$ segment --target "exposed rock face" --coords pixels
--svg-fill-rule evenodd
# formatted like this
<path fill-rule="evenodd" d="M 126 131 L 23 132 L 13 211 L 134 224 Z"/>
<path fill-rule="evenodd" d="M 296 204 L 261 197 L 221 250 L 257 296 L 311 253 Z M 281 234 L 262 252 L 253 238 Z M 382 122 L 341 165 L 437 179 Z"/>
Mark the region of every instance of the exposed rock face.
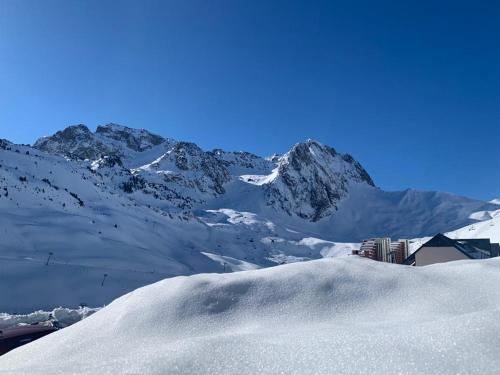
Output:
<path fill-rule="evenodd" d="M 214 157 L 213 153 L 205 152 L 194 143 L 184 142 L 177 142 L 170 151 L 149 165 L 141 168 L 145 170 L 149 169 L 153 169 L 159 172 L 163 172 L 170 182 L 181 181 L 188 187 L 193 186 L 203 193 L 213 191 L 217 194 L 223 194 L 225 191 L 223 185 L 231 179 L 229 172 L 221 161 Z"/>
<path fill-rule="evenodd" d="M 4 139 L 0 139 L 0 149 L 6 150 L 9 146 L 10 148 L 11 143 L 8 141 Z"/>
<path fill-rule="evenodd" d="M 133 129 L 123 126 L 111 123 L 103 126 L 98 126 L 96 130 L 96 134 L 107 138 L 122 142 L 129 148 L 138 152 L 146 150 L 158 145 L 166 141 L 163 137 L 154 134 L 144 129 Z"/>
<path fill-rule="evenodd" d="M 123 167 L 123 163 L 120 157 L 116 155 L 111 155 L 109 156 L 105 156 L 97 160 L 92 163 L 92 169 L 97 170 L 97 169 L 106 168 L 112 168 L 117 166 L 119 167 Z"/>
<path fill-rule="evenodd" d="M 199 147 L 191 143 L 179 143 L 174 147 L 173 152 L 177 154 L 176 159 L 177 163 L 181 164 L 189 169 L 201 172 L 212 180 L 214 189 L 216 193 L 221 194 L 225 192 L 223 185 L 230 181 L 231 177 L 227 169 L 221 161 L 216 158 L 210 153 L 202 151 Z M 185 164 L 186 161 L 189 161 L 188 165 Z"/>
<path fill-rule="evenodd" d="M 35 142 L 34 147 L 40 150 L 53 154 L 61 155 L 73 159 L 78 159 L 83 160 L 87 159 L 94 160 L 102 156 L 113 152 L 112 148 L 106 145 L 93 134 L 85 125 L 80 124 L 67 127 L 66 129 L 59 131 L 52 136 L 41 138 Z"/>
<path fill-rule="evenodd" d="M 142 129 L 134 129 L 115 124 L 109 124 L 98 127 L 94 134 L 83 124 L 71 126 L 58 132 L 52 136 L 41 138 L 34 145 L 35 148 L 49 153 L 61 155 L 72 159 L 83 160 L 87 159 L 91 160 L 95 160 L 107 155 L 115 154 L 121 157 L 125 156 L 131 152 L 141 152 L 150 149 L 155 146 L 169 142 L 166 139 Z"/>
<path fill-rule="evenodd" d="M 353 184 L 375 185 L 363 167 L 348 154 L 339 154 L 333 148 L 312 140 L 297 144 L 285 155 L 275 155 L 271 158 L 264 158 L 248 152 L 228 152 L 218 149 L 206 152 L 193 143 L 170 140 L 141 129 L 133 129 L 115 124 L 109 124 L 98 127 L 94 134 L 84 125 L 71 126 L 51 136 L 38 140 L 34 146 L 40 150 L 78 160 L 90 159 L 93 171 L 108 176 L 117 187 L 130 193 L 138 191 L 158 199 L 171 206 L 188 210 L 216 196 L 225 194 L 225 185 L 232 180 L 247 176 L 244 180 L 250 183 L 259 181 L 266 198 L 267 205 L 311 221 L 317 221 L 337 211 L 338 203 L 349 194 L 349 187 Z"/>
<path fill-rule="evenodd" d="M 264 174 L 269 173 L 275 167 L 275 163 L 271 161 L 251 153 L 242 151 L 233 152 L 229 152 L 219 149 L 214 149 L 211 153 L 212 155 L 223 163 L 233 175 L 238 175 L 246 173 L 253 173 Z"/>
<path fill-rule="evenodd" d="M 365 169 L 362 167 L 360 163 L 355 160 L 354 159 L 350 154 L 342 154 L 342 159 L 349 164 L 351 164 L 354 168 L 357 173 L 354 174 L 355 177 L 359 177 L 360 178 L 362 182 L 366 182 L 368 185 L 375 186 L 375 185 L 372 179 Z"/>
<path fill-rule="evenodd" d="M 280 207 L 291 215 L 296 214 L 303 218 L 316 221 L 335 212 L 339 201 L 348 195 L 350 184 L 366 184 L 374 186 L 373 180 L 357 161 L 349 155 L 338 154 L 333 148 L 312 140 L 296 144 L 289 152 L 279 159 L 279 164 L 277 176 L 269 185 L 267 193 L 268 204 Z"/>

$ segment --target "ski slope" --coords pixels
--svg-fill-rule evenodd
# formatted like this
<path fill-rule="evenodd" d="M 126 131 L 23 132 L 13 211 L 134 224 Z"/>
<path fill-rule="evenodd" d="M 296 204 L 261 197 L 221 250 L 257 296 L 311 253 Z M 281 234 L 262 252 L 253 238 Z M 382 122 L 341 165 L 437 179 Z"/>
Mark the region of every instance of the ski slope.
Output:
<path fill-rule="evenodd" d="M 348 257 L 304 262 L 230 274 L 205 274 L 168 279 L 127 294 L 83 321 L 11 352 L 0 358 L 0 367 L 5 374 L 66 374 L 70 373 L 155 374 L 476 374 L 486 375 L 500 373 L 500 357 L 498 351 L 500 332 L 500 294 L 495 286 L 500 284 L 500 258 L 480 261 L 460 261 L 419 268 L 375 262 L 357 257 Z"/>
<path fill-rule="evenodd" d="M 489 238 L 491 242 L 500 243 L 500 208 L 498 210 L 477 212 L 476 217 L 483 219 L 483 220 L 451 232 L 447 233 L 451 238 Z M 500 201 L 497 200 L 499 205 L 500 206 Z"/>

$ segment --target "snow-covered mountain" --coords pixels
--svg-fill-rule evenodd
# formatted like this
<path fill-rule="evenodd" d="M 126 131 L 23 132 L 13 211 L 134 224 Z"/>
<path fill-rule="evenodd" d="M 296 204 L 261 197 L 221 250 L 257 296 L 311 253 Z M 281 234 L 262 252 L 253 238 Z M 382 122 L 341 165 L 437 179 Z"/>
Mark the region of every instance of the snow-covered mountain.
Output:
<path fill-rule="evenodd" d="M 313 140 L 297 144 L 287 153 L 266 158 L 246 152 L 206 151 L 192 143 L 164 138 L 146 131 L 110 124 L 98 127 L 94 133 L 82 125 L 72 126 L 27 147 L 0 140 L 0 291 L 0 311 L 26 312 L 40 308 L 52 309 L 57 306 L 100 305 L 135 288 L 169 276 L 252 269 L 290 262 L 346 254 L 364 238 L 372 236 L 421 237 L 462 227 L 487 218 L 473 213 L 495 211 L 498 205 L 444 193 L 419 191 L 385 192 L 376 187 L 371 177 L 353 157 Z"/>
<path fill-rule="evenodd" d="M 332 147 L 326 146 L 312 140 L 307 140 L 306 142 L 297 144 L 286 154 L 278 160 L 277 167 L 274 174 L 260 181 L 260 185 L 264 180 L 267 188 L 268 203 L 283 210 L 290 215 L 294 214 L 302 218 L 316 221 L 332 214 L 338 209 L 339 202 L 344 198 L 348 197 L 350 186 L 357 184 L 374 186 L 372 179 L 359 163 L 347 154 L 338 154 Z"/>
<path fill-rule="evenodd" d="M 117 155 L 128 158 L 133 158 L 134 153 L 149 150 L 156 146 L 163 145 L 169 145 L 172 141 L 151 133 L 143 129 L 133 129 L 115 124 L 110 124 L 103 126 L 98 126 L 94 133 L 89 130 L 84 124 L 70 126 L 63 130 L 58 132 L 51 136 L 41 138 L 35 142 L 34 147 L 49 153 L 63 155 L 75 159 L 96 159 L 105 155 Z"/>
<path fill-rule="evenodd" d="M 445 229 L 459 227 L 474 222 L 469 217 L 471 213 L 492 208 L 495 203 L 482 202 L 446 193 L 417 191 L 411 189 L 401 192 L 384 192 L 377 188 L 367 171 L 349 154 L 340 154 L 333 148 L 312 140 L 296 144 L 286 154 L 265 158 L 246 152 L 229 152 L 221 150 L 205 151 L 195 144 L 166 139 L 142 129 L 138 130 L 114 124 L 101 126 L 93 133 L 83 125 L 73 126 L 37 141 L 34 148 L 74 160 L 89 160 L 94 171 L 104 168 L 103 172 L 112 179 L 115 187 L 129 193 L 137 192 L 133 198 L 171 212 L 180 211 L 187 215 L 200 208 L 238 208 L 268 216 L 282 216 L 285 221 L 296 221 L 303 225 L 311 222 L 330 227 L 328 231 L 336 239 L 357 240 L 374 234 L 412 237 Z M 151 203 L 141 195 L 154 196 Z"/>
<path fill-rule="evenodd" d="M 207 202 L 210 198 L 226 193 L 224 185 L 234 178 L 259 187 L 263 194 L 264 203 L 291 216 L 296 216 L 312 221 L 316 221 L 335 212 L 340 201 L 348 196 L 349 185 L 358 184 L 375 185 L 368 174 L 350 155 L 338 154 L 334 149 L 311 140 L 297 144 L 285 155 L 267 159 L 245 152 L 226 152 L 219 149 L 207 152 L 192 143 L 168 140 L 144 130 L 131 129 L 115 124 L 99 126 L 94 134 L 84 125 L 72 126 L 51 136 L 40 139 L 33 146 L 39 150 L 74 160 L 93 160 L 93 171 L 105 166 L 108 175 L 113 176 L 116 184 L 127 192 L 138 191 L 154 194 L 156 198 L 167 200 L 174 207 L 188 211 Z"/>

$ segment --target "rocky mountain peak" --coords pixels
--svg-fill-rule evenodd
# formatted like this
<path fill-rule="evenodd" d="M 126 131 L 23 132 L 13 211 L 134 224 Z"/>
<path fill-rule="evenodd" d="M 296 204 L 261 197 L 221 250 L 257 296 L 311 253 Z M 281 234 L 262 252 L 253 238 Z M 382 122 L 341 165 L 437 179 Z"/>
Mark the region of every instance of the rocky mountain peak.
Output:
<path fill-rule="evenodd" d="M 176 167 L 180 170 L 187 171 L 197 171 L 201 172 L 213 182 L 212 188 L 216 193 L 221 194 L 225 192 L 223 184 L 229 181 L 231 177 L 225 165 L 211 153 L 203 151 L 200 147 L 193 143 L 187 142 L 177 142 L 169 153 L 174 157 Z"/>
<path fill-rule="evenodd" d="M 98 126 L 96 130 L 97 135 L 125 143 L 127 147 L 135 151 L 143 151 L 166 141 L 163 137 L 152 133 L 144 129 L 134 129 L 113 123 L 102 125 L 103 126 Z"/>
<path fill-rule="evenodd" d="M 275 167 L 275 163 L 252 153 L 243 151 L 236 151 L 230 152 L 219 149 L 213 149 L 210 153 L 227 167 L 229 171 L 232 175 L 253 174 L 266 174 L 271 173 L 271 170 Z"/>
<path fill-rule="evenodd" d="M 53 135 L 44 137 L 36 141 L 33 147 L 49 153 L 61 155 L 75 159 L 95 159 L 101 156 L 102 153 L 107 151 L 105 145 L 95 139 L 94 135 L 84 124 L 79 124 L 70 126 L 69 126 L 63 130 L 57 132 Z"/>
<path fill-rule="evenodd" d="M 304 142 L 295 144 L 289 152 L 285 155 L 285 159 L 290 163 L 292 163 L 295 169 L 299 169 L 304 166 L 308 166 L 313 164 L 318 158 L 325 159 L 325 157 L 335 157 L 337 153 L 334 148 L 322 144 L 314 140 L 309 139 Z M 318 160 L 320 162 L 322 161 Z"/>
<path fill-rule="evenodd" d="M 56 132 L 54 135 L 41 138 L 34 145 L 34 147 L 41 150 L 49 153 L 61 155 L 74 159 L 85 159 L 96 160 L 106 155 L 118 155 L 123 156 L 131 151 L 141 152 L 168 141 L 160 136 L 143 129 L 133 129 L 117 124 L 111 123 L 106 125 L 98 126 L 94 134 L 89 128 L 82 124 L 70 126 L 61 131 Z"/>
<path fill-rule="evenodd" d="M 0 137 L 0 149 L 6 150 L 9 146 L 10 148 L 11 142 L 5 139 L 1 139 Z"/>
<path fill-rule="evenodd" d="M 295 214 L 303 218 L 315 221 L 330 215 L 337 210 L 339 201 L 349 195 L 349 185 L 354 184 L 366 184 L 374 186 L 372 179 L 359 163 L 349 155 L 339 154 L 334 148 L 324 145 L 317 141 L 309 139 L 304 142 L 294 145 L 291 150 L 280 158 L 278 162 L 278 173 L 267 190 L 268 204 L 279 207 L 291 215 Z"/>
<path fill-rule="evenodd" d="M 204 151 L 194 143 L 169 140 L 143 129 L 134 129 L 113 123 L 98 127 L 94 133 L 84 125 L 74 125 L 36 142 L 34 147 L 47 152 L 79 160 L 88 159 L 94 162 L 93 166 L 100 170 L 118 167 L 113 176 L 119 185 L 124 183 L 120 180 L 130 178 L 130 173 L 134 170 L 145 179 L 147 187 L 152 193 L 171 201 L 179 201 L 183 207 L 192 206 L 192 202 L 200 202 L 213 194 L 220 195 L 225 193 L 225 185 L 234 177 L 249 176 L 248 181 L 257 181 L 261 175 L 262 188 L 266 197 L 266 203 L 291 215 L 296 215 L 307 220 L 316 221 L 333 214 L 337 210 L 339 202 L 348 196 L 351 184 L 365 184 L 374 186 L 373 180 L 360 164 L 351 155 L 338 153 L 335 149 L 312 139 L 296 144 L 285 154 L 266 159 L 251 153 L 242 151 L 230 152 L 219 149 Z"/>
<path fill-rule="evenodd" d="M 72 142 L 76 140 L 88 140 L 92 138 L 92 133 L 86 125 L 82 124 L 75 125 L 71 125 L 62 130 L 57 132 L 52 136 L 43 137 L 36 142 L 35 145 L 43 142 L 47 142 L 51 140 L 58 140 L 68 142 Z"/>

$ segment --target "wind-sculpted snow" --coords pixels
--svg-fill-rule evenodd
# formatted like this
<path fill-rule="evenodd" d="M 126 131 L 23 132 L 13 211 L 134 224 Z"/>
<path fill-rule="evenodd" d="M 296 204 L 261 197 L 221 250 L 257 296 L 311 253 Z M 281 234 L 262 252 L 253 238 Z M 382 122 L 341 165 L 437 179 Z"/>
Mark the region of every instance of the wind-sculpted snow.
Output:
<path fill-rule="evenodd" d="M 298 263 L 261 270 L 226 274 L 206 274 L 168 279 L 137 290 L 118 299 L 105 308 L 79 323 L 15 350 L 0 358 L 0 367 L 5 374 L 65 374 L 69 373 L 150 374 L 473 374 L 487 375 L 500 373 L 498 350 L 500 331 L 499 311 L 500 294 L 495 286 L 500 284 L 500 259 L 480 261 L 462 261 L 419 268 L 382 263 L 351 257 Z"/>

